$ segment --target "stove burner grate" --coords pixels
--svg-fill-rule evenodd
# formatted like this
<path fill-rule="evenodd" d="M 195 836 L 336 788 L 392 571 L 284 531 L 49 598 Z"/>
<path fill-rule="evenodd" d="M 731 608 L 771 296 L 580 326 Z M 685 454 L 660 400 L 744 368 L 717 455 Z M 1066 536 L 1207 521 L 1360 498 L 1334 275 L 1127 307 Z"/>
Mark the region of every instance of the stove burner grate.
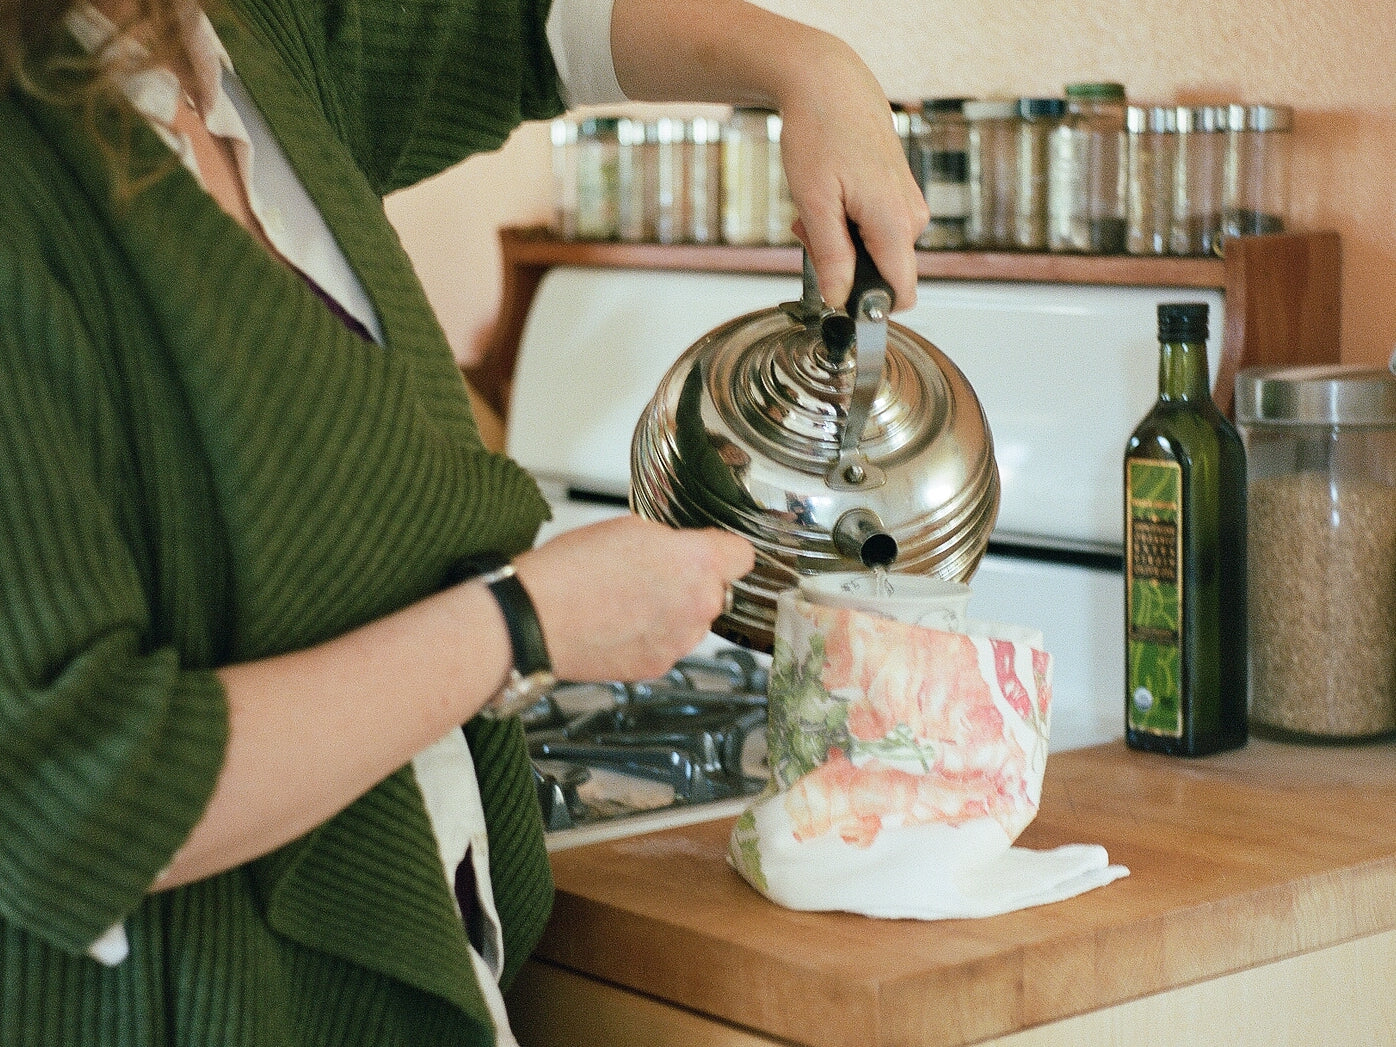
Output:
<path fill-rule="evenodd" d="M 769 779 L 765 761 L 766 673 L 750 651 L 734 648 L 710 657 L 687 657 L 662 679 L 635 684 L 562 684 L 524 716 L 540 805 L 547 830 L 564 829 L 671 806 L 695 805 L 758 793 Z"/>

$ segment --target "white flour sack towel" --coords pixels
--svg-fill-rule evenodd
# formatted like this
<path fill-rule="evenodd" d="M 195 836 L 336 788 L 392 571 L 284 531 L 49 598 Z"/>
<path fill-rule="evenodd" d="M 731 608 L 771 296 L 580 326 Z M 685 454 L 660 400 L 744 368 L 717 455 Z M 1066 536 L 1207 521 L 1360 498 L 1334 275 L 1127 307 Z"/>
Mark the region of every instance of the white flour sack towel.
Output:
<path fill-rule="evenodd" d="M 754 888 L 779 905 L 798 910 L 841 910 L 878 917 L 928 919 L 984 917 L 1065 899 L 1127 875 L 1098 845 L 1072 844 L 1041 852 L 1012 846 L 1037 813 L 1048 748 L 1052 661 L 1035 630 L 970 621 L 963 634 L 908 624 L 859 610 L 809 603 L 792 589 L 779 598 L 769 697 L 768 745 L 772 784 L 739 818 L 729 842 L 729 862 Z"/>

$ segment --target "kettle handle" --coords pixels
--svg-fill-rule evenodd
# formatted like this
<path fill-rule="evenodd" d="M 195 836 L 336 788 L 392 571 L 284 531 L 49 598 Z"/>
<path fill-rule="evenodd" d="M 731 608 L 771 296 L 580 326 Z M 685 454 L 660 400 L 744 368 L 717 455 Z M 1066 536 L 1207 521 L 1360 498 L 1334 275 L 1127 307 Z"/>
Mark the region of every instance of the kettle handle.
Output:
<path fill-rule="evenodd" d="M 891 311 L 895 304 L 895 297 L 891 286 L 882 276 L 866 247 L 857 226 L 850 223 L 848 230 L 855 252 L 855 267 L 853 284 L 846 306 L 847 313 L 856 319 L 859 313 L 860 302 L 870 291 L 881 291 L 886 297 L 886 303 L 882 307 L 884 313 Z"/>
<path fill-rule="evenodd" d="M 874 264 L 856 228 L 850 225 L 849 230 L 856 252 L 854 285 L 847 304 L 847 319 L 852 321 L 855 358 L 854 384 L 840 437 L 839 459 L 825 476 L 835 490 L 866 489 L 882 484 L 882 471 L 868 461 L 859 448 L 874 401 L 882 383 L 887 341 L 887 323 L 893 300 L 893 292 Z M 826 344 L 841 325 L 825 325 Z M 837 340 L 846 342 L 839 354 L 847 352 L 846 327 Z"/>

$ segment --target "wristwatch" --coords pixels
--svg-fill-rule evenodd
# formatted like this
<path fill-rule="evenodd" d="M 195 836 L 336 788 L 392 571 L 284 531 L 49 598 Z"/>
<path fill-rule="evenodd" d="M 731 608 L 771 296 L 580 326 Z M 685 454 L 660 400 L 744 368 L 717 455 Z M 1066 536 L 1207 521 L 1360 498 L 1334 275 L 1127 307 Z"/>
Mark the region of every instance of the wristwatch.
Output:
<path fill-rule="evenodd" d="M 511 563 L 498 554 L 482 554 L 461 559 L 448 571 L 446 585 L 476 579 L 485 584 L 497 603 L 504 619 L 511 645 L 513 660 L 508 681 L 481 710 L 481 715 L 498 718 L 510 717 L 540 701 L 556 684 L 540 623 L 533 602 Z"/>

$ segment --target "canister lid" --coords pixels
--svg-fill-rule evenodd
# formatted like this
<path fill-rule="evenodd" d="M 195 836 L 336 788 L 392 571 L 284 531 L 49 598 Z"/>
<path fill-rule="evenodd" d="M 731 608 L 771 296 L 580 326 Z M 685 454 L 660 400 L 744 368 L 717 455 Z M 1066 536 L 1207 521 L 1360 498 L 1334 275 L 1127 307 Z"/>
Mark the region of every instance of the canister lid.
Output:
<path fill-rule="evenodd" d="M 1237 422 L 1242 425 L 1329 425 L 1384 426 L 1396 425 L 1396 376 L 1390 372 L 1357 365 L 1311 365 L 1287 367 L 1257 367 L 1244 369 L 1237 375 L 1235 406 Z"/>

